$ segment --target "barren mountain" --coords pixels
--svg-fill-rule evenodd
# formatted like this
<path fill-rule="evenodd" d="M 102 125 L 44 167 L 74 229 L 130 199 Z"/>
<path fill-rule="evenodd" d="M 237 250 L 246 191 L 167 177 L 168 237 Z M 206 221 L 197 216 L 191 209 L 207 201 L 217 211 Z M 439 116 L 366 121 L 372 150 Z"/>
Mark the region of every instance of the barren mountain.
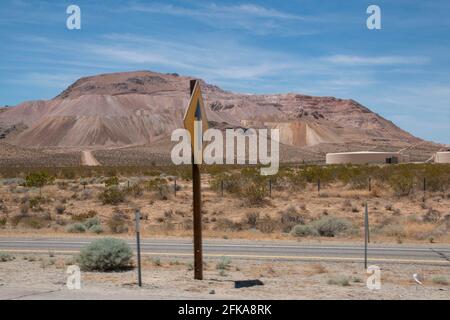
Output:
<path fill-rule="evenodd" d="M 107 148 L 166 145 L 173 129 L 182 127 L 182 120 L 189 98 L 189 77 L 183 77 L 176 74 L 165 74 L 144 71 L 136 72 L 107 74 L 79 79 L 54 99 L 47 101 L 31 101 L 0 111 L 0 128 L 4 128 L 3 135 L 9 144 L 30 147 L 50 147 L 103 149 Z M 208 118 L 212 125 L 222 128 L 231 127 L 280 128 L 281 142 L 289 150 L 296 149 L 306 152 L 324 152 L 320 148 L 326 151 L 364 145 L 371 148 L 379 148 L 385 146 L 400 148 L 423 141 L 402 130 L 391 122 L 376 114 L 355 101 L 328 97 L 316 97 L 298 94 L 249 95 L 232 93 L 202 82 L 202 88 L 207 109 Z"/>

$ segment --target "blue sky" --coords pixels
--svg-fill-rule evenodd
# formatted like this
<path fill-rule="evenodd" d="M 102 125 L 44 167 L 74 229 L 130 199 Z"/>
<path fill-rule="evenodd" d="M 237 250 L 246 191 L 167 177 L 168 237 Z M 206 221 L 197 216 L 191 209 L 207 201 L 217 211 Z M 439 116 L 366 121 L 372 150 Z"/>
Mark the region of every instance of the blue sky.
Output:
<path fill-rule="evenodd" d="M 421 1 L 415 0 L 363 1 L 355 0 L 337 1 L 294 0 L 286 1 L 128 1 L 120 0 L 88 1 L 54 1 L 2 0 L 0 6 L 0 105 L 14 105 L 26 100 L 50 99 L 80 77 L 102 73 L 137 70 L 150 70 L 196 76 L 230 91 L 249 93 L 283 93 L 290 92 L 355 99 L 410 132 L 422 138 L 450 144 L 450 2 L 446 0 Z M 71 3 L 81 7 L 82 30 L 68 30 L 66 26 L 66 9 Z M 366 26 L 367 8 L 371 3 L 381 7 L 382 30 L 368 30 Z"/>

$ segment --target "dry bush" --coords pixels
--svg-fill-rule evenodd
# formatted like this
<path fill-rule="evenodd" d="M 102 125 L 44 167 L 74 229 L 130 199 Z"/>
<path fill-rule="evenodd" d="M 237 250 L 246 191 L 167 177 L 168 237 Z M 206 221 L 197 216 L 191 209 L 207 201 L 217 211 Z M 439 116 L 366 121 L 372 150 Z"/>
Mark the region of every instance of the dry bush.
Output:
<path fill-rule="evenodd" d="M 281 216 L 280 219 L 282 231 L 287 233 L 291 232 L 292 228 L 297 225 L 301 224 L 305 224 L 305 219 L 303 215 L 299 213 L 295 207 L 291 206 L 289 208 L 284 211 L 281 212 Z"/>
<path fill-rule="evenodd" d="M 266 214 L 264 217 L 259 219 L 257 223 L 257 229 L 261 231 L 263 233 L 273 233 L 278 226 L 278 221 L 277 221 Z"/>
<path fill-rule="evenodd" d="M 66 208 L 62 203 L 58 203 L 57 205 L 56 203 L 55 209 L 56 213 L 60 215 L 64 213 L 66 209 Z"/>
<path fill-rule="evenodd" d="M 127 222 L 128 218 L 125 213 L 119 210 L 115 210 L 112 216 L 107 220 L 107 224 L 111 232 L 116 234 L 129 232 L 128 231 L 128 224 Z"/>
<path fill-rule="evenodd" d="M 422 218 L 424 222 L 428 222 L 436 224 L 441 220 L 441 213 L 437 210 L 430 208 L 428 211 Z"/>
<path fill-rule="evenodd" d="M 248 226 L 252 228 L 256 228 L 257 224 L 258 221 L 260 217 L 259 213 L 255 212 L 248 212 L 250 213 L 246 213 L 245 222 Z"/>
<path fill-rule="evenodd" d="M 225 231 L 240 231 L 244 228 L 243 227 L 242 223 L 238 222 L 235 222 L 230 219 L 226 218 L 219 218 L 218 220 L 217 218 L 216 227 L 214 227 L 218 230 Z"/>
<path fill-rule="evenodd" d="M 98 215 L 97 211 L 93 210 L 89 210 L 88 212 L 79 214 L 77 215 L 72 215 L 71 218 L 74 221 L 82 222 L 86 220 L 94 217 Z"/>
<path fill-rule="evenodd" d="M 99 194 L 99 199 L 103 204 L 116 205 L 125 201 L 125 193 L 117 187 L 111 187 L 104 190 L 104 191 Z"/>

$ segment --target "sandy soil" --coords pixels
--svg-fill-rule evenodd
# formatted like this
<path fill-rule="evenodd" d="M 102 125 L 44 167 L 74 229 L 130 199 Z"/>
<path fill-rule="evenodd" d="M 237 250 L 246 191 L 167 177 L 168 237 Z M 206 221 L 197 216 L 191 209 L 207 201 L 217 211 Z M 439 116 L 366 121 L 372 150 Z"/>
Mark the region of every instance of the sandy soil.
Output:
<path fill-rule="evenodd" d="M 428 266 L 394 265 L 381 266 L 381 290 L 369 290 L 366 286 L 367 277 L 361 264 L 355 263 L 264 262 L 252 261 L 233 261 L 223 270 L 217 270 L 217 260 L 206 260 L 204 281 L 194 281 L 190 260 L 173 260 L 144 257 L 143 270 L 143 288 L 136 287 L 136 270 L 114 273 L 82 272 L 82 289 L 78 292 L 69 291 L 65 285 L 67 280 L 66 269 L 71 260 L 70 256 L 46 255 L 15 255 L 15 260 L 0 263 L 0 298 L 47 299 L 186 299 L 450 299 L 450 285 L 436 283 L 434 279 L 438 276 L 444 276 L 450 281 L 449 267 Z M 234 289 L 234 280 L 260 279 L 265 285 L 238 289 Z M 423 287 L 414 283 L 412 276 L 415 272 L 424 276 Z M 339 279 L 348 279 L 348 284 Z"/>

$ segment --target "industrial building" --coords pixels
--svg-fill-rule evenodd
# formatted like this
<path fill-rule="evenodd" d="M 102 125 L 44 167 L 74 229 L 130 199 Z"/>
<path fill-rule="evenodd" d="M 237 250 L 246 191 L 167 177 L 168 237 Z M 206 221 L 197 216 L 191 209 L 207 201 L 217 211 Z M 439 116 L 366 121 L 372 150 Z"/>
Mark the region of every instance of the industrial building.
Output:
<path fill-rule="evenodd" d="M 393 164 L 407 162 L 409 161 L 409 156 L 398 152 L 382 152 L 362 151 L 357 152 L 330 153 L 326 154 L 326 164 Z"/>
<path fill-rule="evenodd" d="M 434 162 L 437 163 L 450 163 L 450 151 L 445 151 L 441 152 L 436 152 L 435 156 L 434 157 Z"/>

